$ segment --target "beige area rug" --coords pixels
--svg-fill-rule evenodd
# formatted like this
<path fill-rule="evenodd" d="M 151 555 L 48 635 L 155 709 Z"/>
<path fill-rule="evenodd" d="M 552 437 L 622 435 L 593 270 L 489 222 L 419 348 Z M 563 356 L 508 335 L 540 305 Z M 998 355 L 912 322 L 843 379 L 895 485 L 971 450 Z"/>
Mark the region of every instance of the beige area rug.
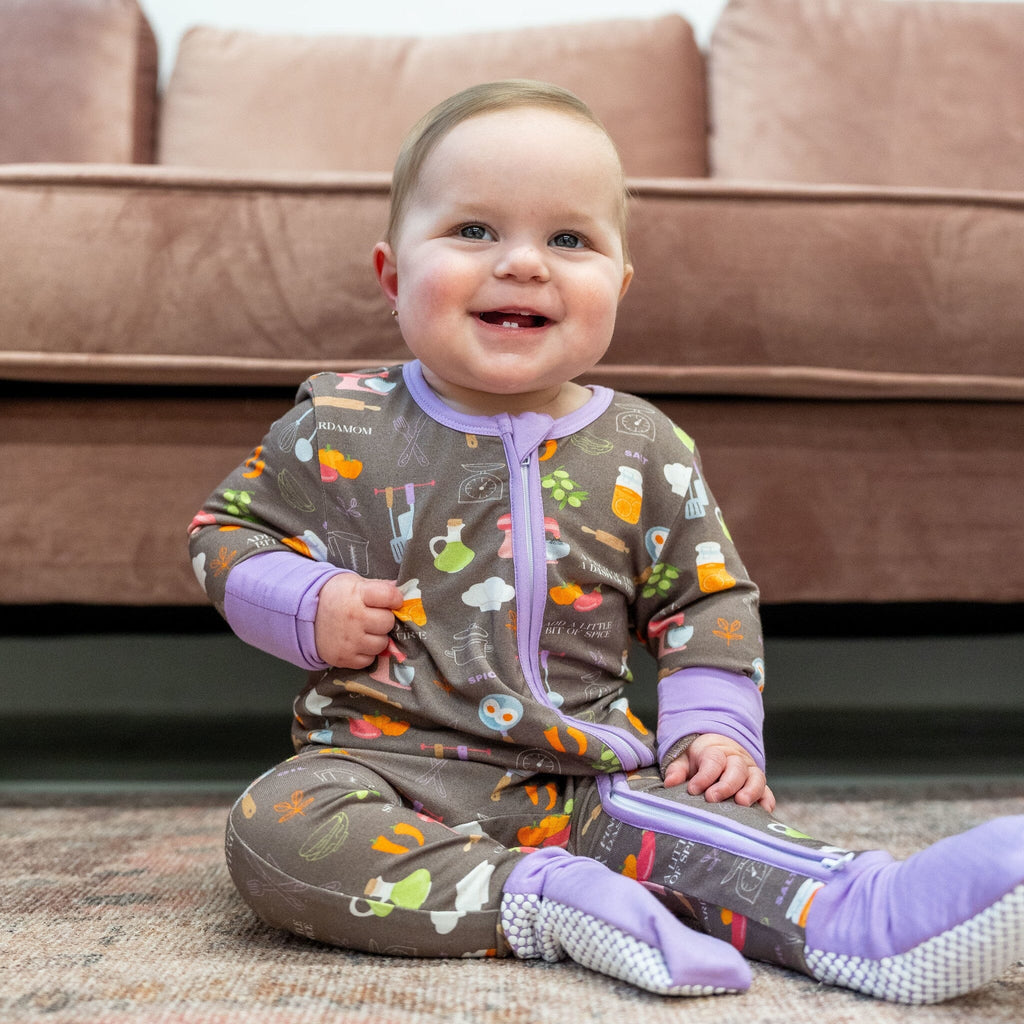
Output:
<path fill-rule="evenodd" d="M 680 1000 L 651 996 L 566 963 L 551 965 L 510 961 L 437 961 L 382 958 L 339 951 L 277 933 L 256 922 L 232 890 L 220 851 L 227 801 L 202 797 L 122 799 L 67 806 L 43 806 L 41 797 L 20 799 L 0 808 L 0 1020 L 5 1024 L 120 1024 L 319 1024 L 589 1024 L 936 1024 L 1020 1024 L 1024 1019 L 1024 962 L 976 993 L 936 1007 L 908 1008 L 881 1003 L 766 966 L 754 965 L 754 985 L 745 995 Z M 837 797 L 781 799 L 779 817 L 819 837 L 852 848 L 885 847 L 902 857 L 934 840 L 1004 813 L 1024 814 L 1024 785 L 992 795 L 904 800 Z"/>

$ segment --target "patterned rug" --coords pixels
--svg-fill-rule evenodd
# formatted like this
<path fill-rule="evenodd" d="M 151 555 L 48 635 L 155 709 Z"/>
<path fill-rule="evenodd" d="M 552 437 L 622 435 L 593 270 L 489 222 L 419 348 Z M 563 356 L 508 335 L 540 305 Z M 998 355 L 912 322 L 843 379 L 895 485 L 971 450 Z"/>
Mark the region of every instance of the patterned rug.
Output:
<path fill-rule="evenodd" d="M 754 965 L 754 984 L 746 995 L 675 1001 L 646 994 L 572 965 L 498 961 L 433 961 L 384 958 L 333 950 L 276 932 L 257 922 L 234 893 L 222 860 L 222 838 L 227 800 L 203 795 L 190 797 L 125 797 L 55 805 L 46 797 L 9 799 L 0 814 L 0 1022 L 70 1024 L 319 1024 L 561 1024 L 565 1022 L 686 1024 L 936 1024 L 1019 1024 L 1024 1018 L 1024 962 L 975 994 L 934 1007 L 908 1008 L 881 1003 L 766 966 Z M 842 792 L 780 800 L 779 817 L 820 837 L 854 848 L 885 847 L 902 857 L 937 839 L 1001 814 L 1024 813 L 1023 784 L 1007 792 L 906 799 L 852 799 Z"/>

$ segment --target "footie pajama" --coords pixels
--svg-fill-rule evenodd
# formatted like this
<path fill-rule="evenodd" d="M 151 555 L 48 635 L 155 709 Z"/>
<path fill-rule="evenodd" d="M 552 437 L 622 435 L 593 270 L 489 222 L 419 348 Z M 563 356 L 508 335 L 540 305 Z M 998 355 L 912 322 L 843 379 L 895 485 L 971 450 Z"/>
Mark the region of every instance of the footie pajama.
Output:
<path fill-rule="evenodd" d="M 689 435 L 643 399 L 597 386 L 584 406 L 559 419 L 535 413 L 470 416 L 441 402 L 414 361 L 401 366 L 314 375 L 299 388 L 295 405 L 207 499 L 189 528 L 196 579 L 239 637 L 310 672 L 294 704 L 292 736 L 297 756 L 254 782 L 231 812 L 227 840 L 231 873 L 244 897 L 271 924 L 351 949 L 424 956 L 564 957 L 652 991 L 680 995 L 743 990 L 750 982 L 745 957 L 765 960 L 882 997 L 910 1002 L 942 999 L 982 984 L 1022 954 L 1022 823 L 1012 820 L 940 844 L 900 866 L 878 853 L 852 853 L 811 838 L 761 812 L 663 787 L 660 774 L 695 734 L 723 734 L 764 767 L 761 691 L 765 676 L 757 588 L 747 574 Z M 384 651 L 365 669 L 337 668 L 320 660 L 315 629 L 320 591 L 339 572 L 395 581 L 404 599 Z M 635 638 L 658 662 L 658 722 L 643 722 L 630 707 L 628 648 Z"/>

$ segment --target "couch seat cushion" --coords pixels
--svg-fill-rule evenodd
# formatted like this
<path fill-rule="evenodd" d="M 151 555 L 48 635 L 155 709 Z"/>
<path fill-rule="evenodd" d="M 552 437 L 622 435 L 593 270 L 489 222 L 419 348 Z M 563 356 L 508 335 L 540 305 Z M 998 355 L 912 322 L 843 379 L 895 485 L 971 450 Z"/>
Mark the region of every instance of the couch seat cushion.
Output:
<path fill-rule="evenodd" d="M 640 393 L 828 397 L 1024 400 L 1024 349 L 1018 340 L 1024 317 L 1024 195 L 931 190 L 764 186 L 638 179 L 630 233 L 636 276 L 622 306 L 610 350 L 588 379 Z M 385 225 L 389 179 L 380 173 L 237 174 L 164 168 L 42 166 L 0 167 L 0 217 L 12 257 L 0 278 L 0 377 L 121 383 L 295 385 L 311 371 L 381 365 L 409 357 L 372 272 L 370 254 Z"/>

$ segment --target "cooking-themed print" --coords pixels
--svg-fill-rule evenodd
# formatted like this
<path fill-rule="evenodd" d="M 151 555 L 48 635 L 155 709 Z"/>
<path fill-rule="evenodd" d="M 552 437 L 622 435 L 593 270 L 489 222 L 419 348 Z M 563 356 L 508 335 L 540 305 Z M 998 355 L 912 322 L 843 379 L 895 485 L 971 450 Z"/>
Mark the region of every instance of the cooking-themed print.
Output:
<path fill-rule="evenodd" d="M 694 441 L 650 404 L 598 387 L 587 405 L 561 422 L 539 415 L 482 417 L 460 414 L 439 402 L 414 364 L 358 372 L 317 374 L 302 386 L 295 406 L 226 480 L 192 523 L 194 567 L 212 600 L 223 606 L 225 581 L 234 564 L 267 550 L 287 550 L 367 577 L 394 580 L 404 599 L 387 647 L 367 670 L 326 668 L 314 674 L 297 702 L 293 738 L 298 750 L 322 746 L 418 753 L 426 749 L 475 750 L 473 757 L 507 768 L 526 750 L 549 759 L 563 771 L 603 773 L 652 763 L 654 731 L 629 708 L 629 637 L 638 637 L 656 656 L 662 680 L 692 666 L 742 673 L 764 685 L 756 596 L 703 475 Z"/>

